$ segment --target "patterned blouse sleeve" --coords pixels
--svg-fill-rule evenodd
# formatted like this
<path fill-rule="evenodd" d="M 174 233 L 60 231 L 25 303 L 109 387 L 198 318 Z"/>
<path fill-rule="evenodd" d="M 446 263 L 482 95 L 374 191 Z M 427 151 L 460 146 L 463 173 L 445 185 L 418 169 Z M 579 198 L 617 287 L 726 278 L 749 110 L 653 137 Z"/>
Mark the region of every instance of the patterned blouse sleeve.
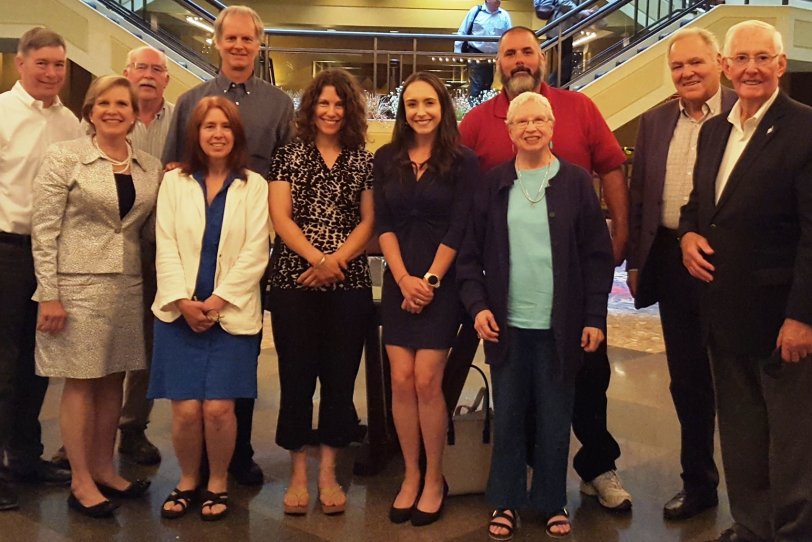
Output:
<path fill-rule="evenodd" d="M 372 190 L 374 182 L 373 171 L 373 154 L 365 150 L 362 153 L 361 159 L 363 175 L 362 191 Z"/>
<path fill-rule="evenodd" d="M 464 235 L 472 205 L 475 183 L 480 172 L 478 159 L 474 153 L 466 147 L 462 149 L 461 163 L 456 181 L 451 221 L 449 228 L 441 243 L 455 250 L 459 249 Z"/>
<path fill-rule="evenodd" d="M 267 177 L 267 181 L 271 182 L 278 181 L 283 181 L 292 182 L 292 166 L 290 158 L 291 154 L 290 147 L 296 143 L 288 143 L 278 148 L 273 155 L 270 168 Z"/>

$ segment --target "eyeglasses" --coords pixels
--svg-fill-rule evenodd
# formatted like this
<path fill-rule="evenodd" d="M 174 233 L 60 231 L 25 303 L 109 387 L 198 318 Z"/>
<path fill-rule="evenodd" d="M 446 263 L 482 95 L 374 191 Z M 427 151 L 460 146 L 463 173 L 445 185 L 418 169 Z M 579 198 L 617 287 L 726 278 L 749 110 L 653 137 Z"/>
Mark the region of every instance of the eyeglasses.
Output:
<path fill-rule="evenodd" d="M 136 64 L 131 64 L 131 65 L 135 71 L 142 72 L 150 71 L 154 74 L 160 75 L 166 72 L 167 68 L 161 65 L 138 63 Z"/>
<path fill-rule="evenodd" d="M 749 65 L 752 60 L 757 67 L 765 66 L 778 56 L 777 54 L 773 55 L 762 53 L 752 56 L 744 54 L 738 54 L 730 57 L 726 57 L 732 64 L 738 67 L 745 67 Z"/>
<path fill-rule="evenodd" d="M 542 126 L 545 124 L 552 123 L 554 119 L 546 118 L 537 118 L 533 119 L 530 119 L 510 122 L 510 125 L 517 127 L 521 129 L 527 129 L 531 125 L 538 126 Z"/>

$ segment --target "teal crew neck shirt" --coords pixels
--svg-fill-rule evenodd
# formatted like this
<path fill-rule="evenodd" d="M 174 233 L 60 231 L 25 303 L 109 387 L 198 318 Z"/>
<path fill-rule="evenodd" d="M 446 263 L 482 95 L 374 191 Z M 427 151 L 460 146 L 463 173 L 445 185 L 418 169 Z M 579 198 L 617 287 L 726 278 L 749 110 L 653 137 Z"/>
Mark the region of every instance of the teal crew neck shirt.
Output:
<path fill-rule="evenodd" d="M 555 158 L 548 167 L 517 172 L 518 177 L 510 190 L 507 214 L 510 261 L 507 322 L 509 326 L 525 329 L 550 329 L 553 303 L 553 282 L 552 253 L 546 196 L 546 190 L 550 180 L 560 171 L 560 162 Z M 542 199 L 536 203 L 532 203 L 525 194 L 525 190 L 532 200 Z"/>

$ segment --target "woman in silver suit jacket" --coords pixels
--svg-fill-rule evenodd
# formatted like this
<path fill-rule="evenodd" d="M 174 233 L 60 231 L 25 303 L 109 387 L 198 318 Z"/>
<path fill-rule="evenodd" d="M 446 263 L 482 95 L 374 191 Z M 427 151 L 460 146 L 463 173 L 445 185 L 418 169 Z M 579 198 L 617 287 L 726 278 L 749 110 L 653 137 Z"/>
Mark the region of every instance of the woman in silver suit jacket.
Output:
<path fill-rule="evenodd" d="M 50 147 L 34 184 L 34 202 L 32 242 L 37 284 L 34 300 L 39 302 L 36 343 L 36 371 L 40 376 L 66 378 L 60 408 L 60 424 L 65 448 L 73 471 L 69 507 L 91 517 L 109 516 L 117 506 L 107 498 L 129 498 L 141 496 L 150 484 L 144 480 L 128 481 L 119 475 L 113 463 L 113 450 L 122 399 L 122 383 L 125 371 L 145 369 L 140 242 L 142 235 L 149 233 L 161 172 L 160 161 L 145 153 L 133 149 L 127 139 L 137 117 L 138 99 L 127 78 L 109 75 L 96 80 L 87 91 L 81 114 L 90 126 L 91 135 Z"/>

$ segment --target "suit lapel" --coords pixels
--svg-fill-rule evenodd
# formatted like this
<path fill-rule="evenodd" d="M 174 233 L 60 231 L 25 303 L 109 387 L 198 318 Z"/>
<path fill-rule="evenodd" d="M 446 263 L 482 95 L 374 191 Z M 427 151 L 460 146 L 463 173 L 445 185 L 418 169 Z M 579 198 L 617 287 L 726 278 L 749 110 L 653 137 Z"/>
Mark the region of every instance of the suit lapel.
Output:
<path fill-rule="evenodd" d="M 733 169 L 716 206 L 716 212 L 728 202 L 734 192 L 760 155 L 774 139 L 776 134 L 780 131 L 779 121 L 783 115 L 784 105 L 783 94 L 779 93 L 778 97 L 760 122 Z M 725 146 L 721 146 L 723 153 Z M 733 125 L 729 125 L 731 130 Z"/>

